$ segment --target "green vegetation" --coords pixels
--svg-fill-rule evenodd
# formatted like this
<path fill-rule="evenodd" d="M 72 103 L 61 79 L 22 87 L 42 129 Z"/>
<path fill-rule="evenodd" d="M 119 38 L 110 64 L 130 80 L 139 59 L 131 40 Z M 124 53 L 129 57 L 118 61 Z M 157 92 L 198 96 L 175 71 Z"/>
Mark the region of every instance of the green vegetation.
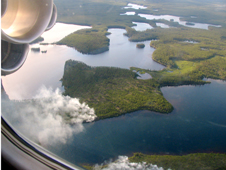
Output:
<path fill-rule="evenodd" d="M 167 67 L 165 70 L 157 72 L 150 73 L 153 77 L 157 76 L 164 80 L 175 79 L 182 85 L 185 81 L 190 81 L 197 82 L 199 85 L 199 81 L 205 77 L 217 79 L 226 79 L 226 42 L 224 38 L 223 38 L 226 32 L 225 28 L 216 28 L 212 27 L 208 30 L 204 30 L 191 28 L 176 28 L 164 29 L 158 28 L 141 32 L 138 32 L 131 28 L 127 28 L 127 36 L 129 36 L 131 41 L 142 41 L 146 38 L 147 39 L 157 39 L 157 41 L 152 41 L 150 45 L 156 49 L 153 54 L 153 60 Z M 187 41 L 196 42 L 198 43 L 190 43 Z M 174 73 L 169 73 L 168 71 L 172 71 Z"/>
<path fill-rule="evenodd" d="M 216 56 L 218 57 L 213 58 L 209 60 L 207 60 L 203 62 L 197 67 L 197 71 L 199 70 L 201 72 L 205 75 L 205 77 L 209 78 L 218 79 L 226 80 L 226 57 Z"/>
<path fill-rule="evenodd" d="M 145 44 L 141 43 L 140 43 L 135 46 L 138 48 L 144 48 L 145 46 Z"/>
<path fill-rule="evenodd" d="M 202 170 L 206 169 L 211 170 L 225 170 L 226 168 L 226 154 L 208 153 L 198 153 L 185 155 L 181 156 L 163 155 L 147 155 L 140 153 L 134 153 L 134 155 L 133 156 L 129 158 L 130 162 L 144 162 L 158 165 L 158 167 L 163 167 L 164 169 L 183 170 Z"/>
<path fill-rule="evenodd" d="M 96 29 L 92 28 L 94 29 L 88 29 L 80 30 L 67 36 L 56 44 L 64 45 L 68 45 L 69 46 L 74 47 L 80 52 L 84 54 L 96 54 L 104 52 L 109 50 L 109 40 L 106 36 L 107 33 L 105 29 Z"/>
<path fill-rule="evenodd" d="M 111 117 L 119 116 L 126 113 L 138 110 L 150 110 L 163 113 L 170 113 L 173 109 L 172 105 L 165 99 L 159 89 L 159 85 L 156 81 L 146 80 L 141 80 L 135 79 L 138 75 L 132 71 L 125 69 L 116 68 L 112 67 L 90 67 L 83 63 L 71 60 L 68 60 L 65 65 L 64 74 L 62 80 L 62 84 L 65 89 L 64 95 L 68 95 L 72 97 L 80 98 L 81 102 L 86 102 L 89 106 L 95 109 L 95 112 L 99 119 Z"/>
<path fill-rule="evenodd" d="M 183 65 L 184 68 L 182 70 L 178 69 L 166 69 L 159 71 L 154 71 L 136 68 L 134 67 L 129 68 L 132 70 L 141 70 L 151 75 L 152 77 L 152 79 L 148 81 L 154 81 L 159 84 L 159 87 L 170 86 L 189 85 L 203 85 L 210 82 L 205 81 L 201 80 L 204 78 L 202 74 L 196 74 L 193 72 L 191 67 L 190 67 L 192 63 L 187 62 L 183 62 L 179 63 L 179 62 L 177 63 Z"/>

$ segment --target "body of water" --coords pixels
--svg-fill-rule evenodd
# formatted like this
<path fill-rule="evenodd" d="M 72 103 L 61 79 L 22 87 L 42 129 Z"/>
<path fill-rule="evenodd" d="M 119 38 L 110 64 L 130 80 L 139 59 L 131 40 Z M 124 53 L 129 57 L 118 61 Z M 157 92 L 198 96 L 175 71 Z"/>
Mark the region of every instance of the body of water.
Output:
<path fill-rule="evenodd" d="M 169 26 L 163 23 L 156 23 L 156 25 L 162 28 L 171 28 Z"/>
<path fill-rule="evenodd" d="M 123 14 L 119 14 L 122 15 L 135 15 L 135 12 L 127 12 Z"/>
<path fill-rule="evenodd" d="M 133 28 L 137 31 L 145 31 L 147 29 L 153 29 L 153 28 L 150 24 L 146 23 L 136 22 L 134 22 L 132 23 L 137 25 L 132 27 Z"/>
<path fill-rule="evenodd" d="M 218 27 L 222 27 L 219 25 L 215 25 L 203 23 L 196 23 L 192 22 L 192 25 L 187 25 L 187 23 L 186 25 L 187 21 L 181 21 L 180 19 L 181 17 L 169 15 L 159 15 L 143 14 L 137 14 L 141 17 L 143 17 L 149 20 L 157 20 L 164 19 L 168 21 L 177 22 L 181 25 L 188 27 L 195 28 L 204 29 L 208 30 L 208 27 L 211 26 Z"/>
<path fill-rule="evenodd" d="M 91 66 L 110 66 L 124 68 L 128 69 L 132 66 L 146 69 L 159 70 L 163 69 L 165 67 L 157 63 L 152 60 L 152 54 L 155 49 L 150 47 L 150 41 L 142 42 L 146 45 L 144 49 L 140 49 L 136 48 L 136 43 L 128 41 L 128 37 L 127 37 L 122 34 L 126 32 L 124 29 L 109 29 L 108 31 L 112 33 L 108 37 L 110 40 L 110 44 L 109 51 L 96 55 L 85 55 L 80 53 L 73 48 L 65 46 L 53 45 L 43 45 L 35 44 L 30 47 L 40 47 L 41 51 L 47 51 L 47 53 L 39 53 L 30 51 L 27 59 L 24 65 L 16 72 L 12 74 L 2 78 L 4 87 L 11 100 L 12 99 L 16 99 L 19 100 L 32 98 L 37 92 L 41 86 L 51 87 L 54 89 L 61 88 L 61 83 L 59 80 L 63 77 L 64 66 L 65 62 L 70 59 L 81 61 Z M 44 34 L 45 42 L 54 42 L 58 41 L 66 35 L 66 31 L 60 36 L 56 38 L 55 35 L 57 31 L 61 32 L 61 30 L 67 30 L 67 24 L 58 23 L 52 29 Z M 69 30 L 68 34 L 79 29 L 84 29 L 90 27 L 84 26 L 74 26 L 74 29 L 69 23 Z M 50 39 L 51 36 L 54 39 Z"/>
<path fill-rule="evenodd" d="M 195 28 L 204 29 L 208 30 L 208 27 L 211 26 L 218 27 L 222 27 L 219 25 L 215 25 L 204 23 L 200 23 L 188 22 L 192 24 L 187 24 L 186 25 L 187 21 L 181 21 L 179 16 L 167 15 L 160 15 L 142 14 L 138 14 L 138 16 L 143 17 L 149 20 L 158 20 L 163 19 L 168 21 L 177 22 L 181 25 L 188 27 Z M 142 23 L 135 23 L 138 25 L 134 27 L 137 31 L 146 31 L 144 30 L 149 29 L 154 28 L 149 25 L 150 24 Z M 147 7 L 140 5 L 130 3 L 123 9 L 136 9 L 134 10 L 142 9 L 146 9 Z M 156 23 L 156 25 L 161 27 L 162 28 L 169 28 L 169 26 L 165 24 L 161 23 Z M 137 14 L 133 11 L 129 11 L 127 12 L 120 15 L 133 15 Z M 190 17 L 192 18 L 196 18 L 198 17 L 192 16 Z M 154 11 L 158 11 L 158 9 L 154 9 Z"/>
<path fill-rule="evenodd" d="M 141 5 L 130 3 L 128 3 L 126 7 L 123 8 L 126 9 L 137 9 L 135 10 L 142 9 L 146 9 L 147 7 Z"/>
<path fill-rule="evenodd" d="M 85 131 L 75 135 L 68 145 L 61 145 L 56 148 L 54 147 L 48 148 L 52 151 L 66 159 L 76 164 L 81 163 L 101 163 L 112 158 L 116 158 L 120 155 L 132 155 L 133 152 L 140 152 L 148 154 L 179 154 L 179 155 L 191 153 L 204 152 L 213 152 L 226 153 L 226 144 L 226 107 L 225 103 L 226 95 L 226 82 L 213 80 L 210 80 L 212 84 L 207 84 L 203 86 L 191 86 L 165 87 L 161 89 L 165 97 L 174 107 L 174 111 L 169 114 L 161 114 L 149 111 L 139 111 L 127 114 L 116 118 L 112 118 L 91 123 L 85 124 Z"/>

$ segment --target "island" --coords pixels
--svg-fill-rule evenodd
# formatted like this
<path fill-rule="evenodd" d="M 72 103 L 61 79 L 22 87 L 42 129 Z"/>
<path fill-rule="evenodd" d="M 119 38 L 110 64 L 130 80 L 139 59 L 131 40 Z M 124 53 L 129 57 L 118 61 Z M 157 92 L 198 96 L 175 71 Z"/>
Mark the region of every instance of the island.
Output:
<path fill-rule="evenodd" d="M 136 47 L 141 49 L 145 47 L 145 44 L 141 43 L 140 43 L 136 45 Z"/>
<path fill-rule="evenodd" d="M 35 52 L 40 52 L 40 47 L 34 48 L 36 47 L 31 48 L 31 50 Z"/>
<path fill-rule="evenodd" d="M 157 81 L 151 79 L 145 80 L 141 80 L 137 79 L 137 74 L 131 70 L 119 68 L 111 67 L 91 67 L 81 62 L 71 60 L 65 62 L 64 74 L 61 80 L 65 90 L 64 94 L 73 97 L 79 98 L 81 102 L 88 103 L 89 107 L 94 108 L 96 116 L 100 119 L 108 118 L 112 117 L 119 116 L 123 114 L 139 110 L 149 110 L 158 112 L 163 113 L 169 113 L 173 110 L 173 106 L 164 98 L 159 88 L 160 86 Z M 136 68 L 132 68 L 133 70 Z"/>
<path fill-rule="evenodd" d="M 56 43 L 59 45 L 66 45 L 72 47 L 73 47 L 80 52 L 84 54 L 98 54 L 109 50 L 109 39 L 105 36 L 108 34 L 110 34 L 105 30 L 107 29 L 86 29 L 84 30 L 80 30 L 67 36 L 58 42 Z"/>
<path fill-rule="evenodd" d="M 40 51 L 43 53 L 47 53 L 47 50 L 43 50 L 45 51 Z"/>
<path fill-rule="evenodd" d="M 49 45 L 53 43 L 51 43 L 38 43 L 41 45 Z"/>

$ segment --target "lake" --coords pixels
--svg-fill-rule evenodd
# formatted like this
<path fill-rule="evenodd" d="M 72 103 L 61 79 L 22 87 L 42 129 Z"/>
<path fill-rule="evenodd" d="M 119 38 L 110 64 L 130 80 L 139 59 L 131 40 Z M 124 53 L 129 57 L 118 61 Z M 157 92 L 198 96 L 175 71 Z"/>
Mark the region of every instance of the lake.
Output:
<path fill-rule="evenodd" d="M 214 25 L 205 23 L 201 23 L 189 22 L 191 24 L 187 24 L 187 21 L 183 21 L 179 18 L 183 18 L 182 17 L 170 15 L 160 15 L 142 14 L 138 14 L 138 16 L 145 18 L 148 20 L 159 20 L 163 19 L 168 21 L 177 22 L 181 25 L 188 27 L 195 28 L 204 29 L 208 30 L 208 27 L 211 26 L 218 27 L 222 27 L 219 25 Z M 143 23 L 134 23 L 138 25 L 136 26 L 132 27 L 138 31 L 143 31 L 147 29 L 152 29 L 152 28 L 149 24 Z M 124 9 L 131 9 L 135 10 L 142 9 L 146 9 L 147 7 L 141 5 L 129 3 L 128 4 Z M 169 28 L 169 26 L 165 24 L 161 23 L 156 23 L 156 25 L 162 28 Z M 128 11 L 125 13 L 120 15 L 134 15 L 137 13 L 133 11 Z M 193 18 L 197 18 L 198 17 L 192 16 L 189 17 Z M 153 11 L 158 11 L 158 9 L 153 9 Z"/>
<path fill-rule="evenodd" d="M 128 37 L 127 37 L 122 34 L 126 32 L 124 29 L 109 29 L 108 31 L 112 33 L 108 37 L 110 41 L 109 51 L 96 55 L 85 55 L 80 53 L 73 48 L 65 46 L 53 45 L 43 45 L 35 44 L 30 47 L 40 47 L 40 50 L 43 51 L 47 50 L 47 53 L 39 53 L 31 51 L 29 52 L 28 57 L 23 67 L 16 72 L 12 74 L 2 78 L 5 89 L 11 99 L 27 99 L 31 98 L 36 95 L 37 92 L 42 85 L 44 85 L 47 87 L 51 87 L 54 89 L 61 88 L 61 83 L 59 80 L 63 77 L 64 66 L 65 62 L 70 59 L 81 61 L 91 66 L 110 66 L 124 68 L 128 69 L 132 66 L 147 69 L 156 70 L 160 70 L 165 67 L 157 63 L 152 60 L 152 54 L 155 49 L 150 46 L 150 41 L 142 42 L 146 45 L 144 49 L 139 49 L 135 47 L 137 43 L 128 41 Z M 56 38 L 55 35 L 57 31 L 65 30 L 67 28 L 67 24 L 58 23 L 54 28 L 44 34 L 44 39 L 48 39 L 43 42 L 54 42 L 58 41 L 66 35 L 61 35 Z M 69 30 L 68 34 L 74 31 L 73 29 L 77 30 L 80 29 L 89 28 L 86 26 L 74 26 L 69 24 Z M 66 34 L 68 32 L 62 31 Z"/>
<path fill-rule="evenodd" d="M 226 107 L 225 103 L 226 95 L 226 82 L 215 80 L 210 80 L 212 84 L 207 84 L 203 86 L 191 86 L 165 87 L 161 89 L 165 97 L 174 107 L 174 112 L 165 115 L 149 111 L 139 111 L 124 115 L 119 117 L 102 120 L 96 122 L 85 124 L 85 131 L 82 132 L 74 136 L 72 140 L 66 145 L 60 145 L 57 147 L 48 147 L 51 151 L 76 164 L 81 163 L 102 163 L 106 160 L 110 160 L 110 158 L 116 158 L 120 155 L 132 155 L 133 152 L 140 152 L 148 154 L 179 154 L 179 155 L 191 153 L 204 152 L 215 152 L 226 153 L 226 144 Z"/>
<path fill-rule="evenodd" d="M 215 25 L 203 23 L 196 23 L 192 22 L 192 25 L 185 24 L 188 22 L 186 21 L 181 21 L 180 19 L 181 17 L 169 15 L 158 15 L 142 14 L 138 14 L 138 16 L 145 18 L 149 20 L 157 20 L 164 19 L 168 21 L 177 22 L 181 25 L 188 27 L 195 28 L 204 29 L 208 30 L 208 27 L 211 26 L 218 27 L 222 27 L 219 25 Z M 167 26 L 159 24 L 161 25 L 157 25 L 159 26 L 163 26 L 163 28 L 167 28 L 165 27 Z"/>
<path fill-rule="evenodd" d="M 174 111 L 169 114 L 161 114 L 149 111 L 138 111 L 118 117 L 90 123 L 83 124 L 85 130 L 74 135 L 64 144 L 52 145 L 47 147 L 50 151 L 75 164 L 86 163 L 101 163 L 112 158 L 116 158 L 120 155 L 132 155 L 133 152 L 141 152 L 151 154 L 183 154 L 199 152 L 226 152 L 226 116 L 225 112 L 226 108 L 225 102 L 226 96 L 226 82 L 218 80 L 210 80 L 212 84 L 208 84 L 201 86 L 190 86 L 168 87 L 161 88 L 164 96 L 174 107 Z M 13 74 L 2 78 L 3 84 L 11 99 L 28 99 L 33 97 L 42 85 L 49 87 L 56 88 L 61 87 L 60 79 L 62 78 L 65 61 L 69 59 L 78 60 L 92 66 L 111 66 L 123 68 L 128 68 L 132 66 L 148 69 L 156 70 L 160 70 L 165 67 L 153 61 L 152 56 L 154 49 L 149 46 L 150 41 L 142 42 L 146 45 L 144 49 L 136 49 L 136 43 L 128 41 L 128 38 L 122 34 L 126 31 L 122 29 L 110 29 L 111 35 L 107 36 L 110 40 L 110 48 L 107 52 L 96 55 L 84 55 L 78 52 L 74 49 L 66 46 L 50 45 L 45 46 L 36 44 L 31 46 L 38 46 L 43 50 L 47 50 L 47 53 L 37 53 L 30 51 L 28 58 L 24 65 L 20 70 Z M 59 30 L 64 29 L 66 25 L 57 24 Z M 82 29 L 88 27 L 82 26 L 77 26 L 71 29 Z M 47 41 L 52 42 L 57 40 L 51 38 Z M 58 39 L 66 35 L 61 35 Z"/>

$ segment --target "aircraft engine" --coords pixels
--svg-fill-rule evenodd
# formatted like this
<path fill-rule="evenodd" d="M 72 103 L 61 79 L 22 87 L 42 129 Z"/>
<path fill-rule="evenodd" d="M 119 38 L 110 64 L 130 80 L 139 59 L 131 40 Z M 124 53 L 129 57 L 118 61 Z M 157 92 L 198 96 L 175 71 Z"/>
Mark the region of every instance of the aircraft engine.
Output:
<path fill-rule="evenodd" d="M 26 60 L 29 49 L 29 45 L 27 44 L 38 38 L 43 32 L 48 30 L 52 28 L 56 22 L 57 16 L 57 11 L 56 7 L 53 2 L 53 0 L 1 0 L 1 34 L 2 50 L 1 55 L 2 53 L 1 67 L 2 65 L 1 71 L 2 75 L 7 75 L 12 73 L 19 69 L 23 64 Z"/>
<path fill-rule="evenodd" d="M 27 55 L 29 51 L 29 45 L 27 44 L 16 44 L 10 43 L 6 41 L 2 40 L 1 43 L 1 57 L 2 55 L 1 62 L 1 74 L 3 75 L 7 75 L 12 73 L 18 70 L 24 63 L 27 57 Z"/>

